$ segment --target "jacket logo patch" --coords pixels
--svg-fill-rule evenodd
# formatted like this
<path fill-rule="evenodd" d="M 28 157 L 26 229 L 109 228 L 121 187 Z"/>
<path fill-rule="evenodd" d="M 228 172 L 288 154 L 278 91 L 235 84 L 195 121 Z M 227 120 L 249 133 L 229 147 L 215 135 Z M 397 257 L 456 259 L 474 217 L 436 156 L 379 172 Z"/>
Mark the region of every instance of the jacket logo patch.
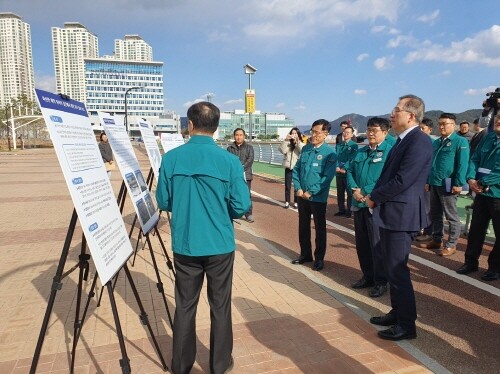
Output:
<path fill-rule="evenodd" d="M 320 154 L 318 155 L 317 156 L 317 160 L 322 160 L 323 156 Z"/>

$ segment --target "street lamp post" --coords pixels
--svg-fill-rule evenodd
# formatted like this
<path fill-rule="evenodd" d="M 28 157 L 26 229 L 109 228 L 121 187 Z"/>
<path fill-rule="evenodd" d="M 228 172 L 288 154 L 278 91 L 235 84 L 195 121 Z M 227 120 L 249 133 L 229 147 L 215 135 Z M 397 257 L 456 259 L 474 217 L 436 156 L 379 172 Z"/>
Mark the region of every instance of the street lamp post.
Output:
<path fill-rule="evenodd" d="M 143 87 L 136 86 L 128 88 L 125 92 L 124 98 L 125 108 L 125 124 L 127 135 L 130 136 L 128 122 L 127 97 L 129 92 L 133 90 L 141 89 Z"/>
<path fill-rule="evenodd" d="M 258 70 L 250 64 L 246 64 L 244 67 L 244 71 L 248 76 L 248 89 L 245 95 L 245 105 L 246 111 L 249 115 L 249 133 L 250 137 L 249 140 L 251 143 L 253 136 L 252 115 L 255 109 L 255 94 L 252 90 L 251 85 L 251 76 Z"/>

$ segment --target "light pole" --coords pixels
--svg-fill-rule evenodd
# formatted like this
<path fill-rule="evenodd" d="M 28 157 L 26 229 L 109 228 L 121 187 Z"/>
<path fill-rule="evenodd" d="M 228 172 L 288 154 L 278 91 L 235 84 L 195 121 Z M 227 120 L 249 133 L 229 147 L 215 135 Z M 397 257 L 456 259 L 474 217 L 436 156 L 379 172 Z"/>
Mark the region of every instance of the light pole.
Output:
<path fill-rule="evenodd" d="M 244 71 L 248 76 L 248 89 L 245 93 L 245 110 L 249 115 L 249 132 L 250 136 L 249 141 L 251 142 L 253 137 L 252 118 L 252 114 L 255 110 L 255 91 L 251 87 L 251 76 L 258 70 L 250 64 L 246 64 L 244 67 Z"/>
<path fill-rule="evenodd" d="M 124 98 L 125 108 L 125 124 L 127 135 L 130 136 L 128 123 L 128 119 L 127 102 L 127 97 L 129 92 L 133 90 L 141 89 L 143 87 L 136 86 L 128 88 L 125 92 Z"/>

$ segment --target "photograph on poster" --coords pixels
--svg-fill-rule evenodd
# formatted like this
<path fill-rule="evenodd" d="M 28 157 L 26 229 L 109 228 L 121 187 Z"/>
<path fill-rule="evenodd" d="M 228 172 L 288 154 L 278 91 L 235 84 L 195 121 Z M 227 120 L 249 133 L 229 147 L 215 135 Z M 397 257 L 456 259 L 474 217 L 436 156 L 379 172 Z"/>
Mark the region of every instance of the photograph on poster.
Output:
<path fill-rule="evenodd" d="M 148 222 L 148 221 L 151 217 L 145 202 L 144 203 L 144 199 L 140 198 L 136 203 L 138 213 L 139 211 L 139 216 L 140 220 L 144 223 Z"/>
<path fill-rule="evenodd" d="M 140 195 L 141 193 L 141 189 L 133 172 L 130 172 L 125 175 L 126 180 L 128 185 L 131 192 L 134 197 Z"/>
<path fill-rule="evenodd" d="M 142 191 L 143 192 L 148 190 L 147 186 L 142 174 L 141 170 L 136 170 L 135 173 L 136 178 L 140 187 Z"/>
<path fill-rule="evenodd" d="M 156 208 L 150 194 L 149 193 L 144 196 L 144 199 L 148 208 L 149 212 L 151 216 L 155 214 L 156 210 Z"/>

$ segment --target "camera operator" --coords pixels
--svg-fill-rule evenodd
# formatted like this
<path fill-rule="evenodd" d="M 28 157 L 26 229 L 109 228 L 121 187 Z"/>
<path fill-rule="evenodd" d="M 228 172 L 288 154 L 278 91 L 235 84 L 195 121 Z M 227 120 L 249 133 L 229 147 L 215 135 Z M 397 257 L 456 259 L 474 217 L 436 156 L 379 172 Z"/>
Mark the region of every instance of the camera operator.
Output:
<path fill-rule="evenodd" d="M 293 169 L 300 156 L 303 145 L 301 132 L 296 126 L 290 130 L 285 139 L 280 145 L 279 150 L 283 155 L 283 166 L 285 169 L 285 203 L 284 208 L 290 208 L 290 194 L 292 183 L 292 179 Z M 297 190 L 294 188 L 294 207 L 298 209 Z"/>
<path fill-rule="evenodd" d="M 477 194 L 474 201 L 472 217 L 464 263 L 456 272 L 460 274 L 468 274 L 478 270 L 478 262 L 490 221 L 492 221 L 495 234 L 495 243 L 488 259 L 488 269 L 481 278 L 486 281 L 492 281 L 500 279 L 500 244 L 498 240 L 500 233 L 500 165 L 499 161 L 500 153 L 500 113 L 493 118 L 494 131 L 487 134 L 479 145 L 470 162 L 467 174 L 467 180 L 471 190 Z"/>
<path fill-rule="evenodd" d="M 494 118 L 498 112 L 500 108 L 500 87 L 493 92 L 488 93 L 485 95 L 490 97 L 484 101 L 482 105 L 484 109 L 483 110 L 480 121 L 482 122 L 483 127 L 487 128 L 487 132 L 491 132 L 494 131 Z"/>

